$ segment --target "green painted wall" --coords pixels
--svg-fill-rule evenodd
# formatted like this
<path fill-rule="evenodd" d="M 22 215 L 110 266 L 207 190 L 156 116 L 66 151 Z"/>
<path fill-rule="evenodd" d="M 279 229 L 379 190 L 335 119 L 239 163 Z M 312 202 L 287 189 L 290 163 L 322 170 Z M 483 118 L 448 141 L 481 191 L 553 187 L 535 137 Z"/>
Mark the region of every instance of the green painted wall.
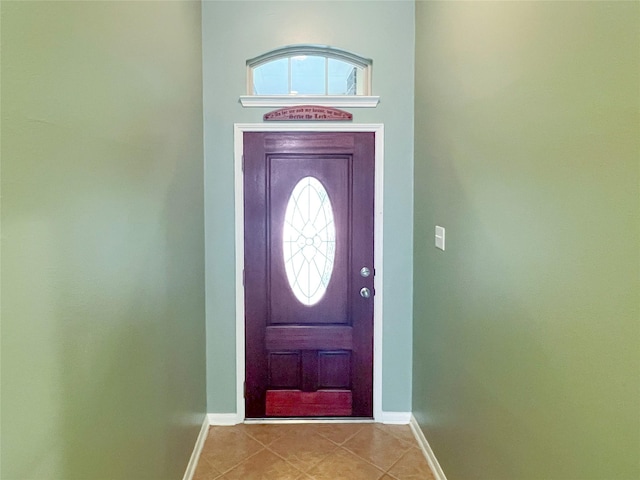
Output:
<path fill-rule="evenodd" d="M 385 123 L 384 272 L 383 409 L 387 411 L 411 411 L 412 263 L 412 235 L 413 121 L 414 1 L 292 1 L 278 2 L 216 1 L 203 3 L 203 52 L 206 176 L 207 312 L 207 360 L 208 410 L 215 413 L 236 412 L 235 343 L 235 287 L 233 127 L 234 122 L 261 122 L 263 113 L 274 109 L 243 108 L 237 99 L 246 92 L 246 60 L 273 49 L 287 45 L 306 43 L 336 46 L 373 59 L 373 93 L 382 97 L 376 109 L 351 109 L 356 123 Z"/>
<path fill-rule="evenodd" d="M 2 19 L 2 187 L 1 477 L 6 480 L 86 480 L 181 479 L 205 413 L 204 268 L 201 30 L 200 3 L 191 2 L 2 2 Z"/>
<path fill-rule="evenodd" d="M 629 2 L 418 2 L 416 16 L 415 231 L 413 409 L 449 479 L 640 479 L 640 89 L 640 3 Z M 446 227 L 446 252 L 433 248 L 435 224 Z"/>

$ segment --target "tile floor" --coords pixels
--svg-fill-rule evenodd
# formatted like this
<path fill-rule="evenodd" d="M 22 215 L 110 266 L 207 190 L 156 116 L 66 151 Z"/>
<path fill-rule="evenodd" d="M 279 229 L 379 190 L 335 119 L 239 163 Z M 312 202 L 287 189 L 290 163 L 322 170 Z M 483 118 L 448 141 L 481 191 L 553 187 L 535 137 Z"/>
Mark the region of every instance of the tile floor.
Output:
<path fill-rule="evenodd" d="M 366 423 L 346 424 L 246 424 L 229 427 L 211 427 L 199 460 L 193 480 L 349 480 L 435 480 L 409 426 Z"/>

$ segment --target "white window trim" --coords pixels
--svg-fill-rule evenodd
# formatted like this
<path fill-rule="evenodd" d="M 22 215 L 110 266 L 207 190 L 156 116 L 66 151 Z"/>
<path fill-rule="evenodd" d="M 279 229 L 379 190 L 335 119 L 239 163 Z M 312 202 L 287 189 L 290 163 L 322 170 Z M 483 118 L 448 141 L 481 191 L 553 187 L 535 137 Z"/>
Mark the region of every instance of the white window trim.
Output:
<path fill-rule="evenodd" d="M 244 317 L 245 313 L 243 275 L 244 265 L 244 187 L 242 163 L 244 146 L 243 141 L 245 132 L 265 131 L 272 132 L 280 131 L 285 132 L 373 132 L 375 136 L 375 172 L 374 263 L 375 267 L 374 286 L 374 310 L 373 393 L 373 417 L 376 422 L 398 423 L 390 412 L 382 412 L 383 303 L 383 241 L 384 209 L 383 205 L 384 193 L 384 124 L 348 124 L 334 125 L 319 123 L 304 124 L 287 122 L 277 122 L 277 124 L 245 123 L 234 123 L 234 165 L 235 201 L 235 259 L 236 269 L 235 276 L 236 298 L 236 411 L 233 418 L 235 423 L 242 423 L 245 419 L 244 381 L 245 377 L 245 330 Z"/>
<path fill-rule="evenodd" d="M 300 105 L 324 106 L 340 108 L 350 107 L 351 108 L 374 108 L 379 104 L 380 96 L 338 96 L 316 95 L 240 95 L 240 102 L 243 107 L 282 107 Z"/>
<path fill-rule="evenodd" d="M 247 94 L 239 96 L 240 102 L 243 107 L 283 107 L 301 105 L 325 106 L 340 108 L 376 108 L 381 97 L 371 95 L 372 60 L 344 50 L 329 46 L 319 45 L 290 45 L 266 53 L 252 59 L 247 60 Z M 364 69 L 365 95 L 253 95 L 253 82 L 252 73 L 254 68 L 267 62 L 300 54 L 306 54 L 338 59 L 358 66 Z"/>

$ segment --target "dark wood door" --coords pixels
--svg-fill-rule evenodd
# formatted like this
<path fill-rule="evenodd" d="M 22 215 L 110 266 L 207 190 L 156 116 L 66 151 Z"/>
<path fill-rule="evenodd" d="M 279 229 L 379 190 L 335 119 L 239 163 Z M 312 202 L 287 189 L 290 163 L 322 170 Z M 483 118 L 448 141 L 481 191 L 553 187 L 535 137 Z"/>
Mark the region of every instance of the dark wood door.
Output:
<path fill-rule="evenodd" d="M 247 418 L 319 416 L 373 417 L 373 315 L 374 149 L 374 134 L 367 132 L 340 133 L 244 132 L 244 187 L 246 380 L 245 397 Z"/>

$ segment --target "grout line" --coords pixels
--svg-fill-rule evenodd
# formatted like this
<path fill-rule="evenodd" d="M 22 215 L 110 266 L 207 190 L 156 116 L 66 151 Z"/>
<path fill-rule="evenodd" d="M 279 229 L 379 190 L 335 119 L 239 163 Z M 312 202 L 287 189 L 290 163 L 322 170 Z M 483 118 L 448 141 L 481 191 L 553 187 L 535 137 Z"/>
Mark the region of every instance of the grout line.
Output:
<path fill-rule="evenodd" d="M 222 473 L 219 472 L 218 469 L 213 466 L 205 457 L 201 456 L 200 457 L 196 466 L 196 470 L 198 469 L 197 468 L 201 463 L 205 463 L 216 475 L 214 478 L 214 480 L 222 476 Z M 203 448 L 203 453 L 204 451 L 204 446 Z M 195 474 L 195 469 L 194 471 L 194 476 Z"/>
<path fill-rule="evenodd" d="M 244 432 L 248 437 L 262 445 L 263 447 L 268 448 L 269 445 L 273 444 L 276 440 L 279 440 L 283 437 L 281 436 L 271 440 L 269 443 L 265 443 L 265 442 L 251 435 L 250 433 Z"/>
<path fill-rule="evenodd" d="M 266 450 L 266 447 L 263 447 L 253 454 L 250 455 L 246 457 L 236 464 L 234 465 L 230 468 L 224 471 L 220 474 L 220 478 L 221 477 L 225 475 L 243 463 L 244 463 L 251 458 L 255 456 L 264 450 Z"/>
<path fill-rule="evenodd" d="M 313 430 L 313 435 L 318 435 L 321 439 L 329 441 L 332 445 L 332 450 L 321 458 L 316 462 L 310 465 L 307 469 L 303 470 L 289 461 L 276 451 L 269 447 L 265 445 L 266 449 L 280 458 L 295 469 L 299 471 L 303 474 L 309 476 L 308 471 L 312 469 L 318 465 L 325 460 L 330 456 L 336 452 L 340 445 L 337 445 L 329 439 L 325 437 L 317 431 Z M 276 441 L 272 441 L 269 445 L 271 445 Z"/>
<path fill-rule="evenodd" d="M 265 449 L 272 453 L 280 458 L 296 470 L 303 474 L 307 475 L 307 472 L 301 469 L 293 464 L 277 452 L 273 450 L 268 447 L 265 447 Z M 315 464 L 310 467 L 310 469 L 314 467 L 321 462 L 321 461 L 325 459 L 323 458 Z"/>
<path fill-rule="evenodd" d="M 309 471 L 324 461 L 333 454 L 343 445 L 329 438 L 316 429 L 313 429 L 313 434 L 317 435 L 324 440 L 329 441 L 334 448 L 324 456 L 304 470 L 301 469 L 290 462 L 284 457 L 276 451 L 271 448 L 274 443 L 286 435 L 282 435 L 272 440 L 268 444 L 252 436 L 250 432 L 244 431 L 243 433 L 254 440 L 263 445 L 266 450 L 272 453 L 280 458 L 295 469 L 308 476 L 308 471 Z M 345 443 L 358 434 L 362 430 L 362 426 L 358 426 L 357 429 L 341 443 Z M 378 470 L 383 470 L 378 466 L 369 462 L 367 462 L 376 467 Z"/>
<path fill-rule="evenodd" d="M 411 450 L 413 448 L 410 448 L 404 452 L 387 470 L 385 473 L 391 477 L 395 480 L 397 480 L 396 476 L 390 473 L 390 470 L 394 468 Z"/>
<path fill-rule="evenodd" d="M 362 427 L 361 427 L 341 442 L 338 442 L 328 437 L 322 433 L 318 431 L 317 433 L 333 443 L 339 446 L 343 445 L 354 437 L 361 431 L 362 431 Z"/>
<path fill-rule="evenodd" d="M 277 454 L 277 453 L 270 450 L 273 454 L 278 456 L 280 458 L 288 465 L 296 471 L 303 475 L 307 475 L 306 471 L 303 470 L 289 461 L 285 459 L 281 456 Z"/>
<path fill-rule="evenodd" d="M 398 458 L 398 459 L 394 461 L 390 467 L 385 470 L 381 466 L 377 465 L 371 461 L 350 450 L 346 446 L 342 445 L 340 446 L 348 452 L 351 453 L 361 459 L 381 470 L 385 471 L 385 473 L 391 468 L 403 457 L 410 451 L 413 446 L 408 444 L 408 442 L 398 438 L 391 434 L 381 429 L 376 427 L 381 433 L 389 435 L 395 439 L 400 441 L 403 446 L 404 446 L 404 450 Z"/>
<path fill-rule="evenodd" d="M 419 444 L 417 442 L 409 425 L 401 425 L 375 424 L 376 428 L 383 432 L 391 435 L 398 440 L 404 443 L 409 443 L 419 448 Z M 406 426 L 408 430 L 411 435 L 411 439 L 407 440 L 398 435 L 394 434 L 392 429 L 387 430 L 385 427 L 403 427 Z"/>
<path fill-rule="evenodd" d="M 349 450 L 341 445 L 337 445 L 337 448 L 330 454 L 332 454 L 341 449 L 359 459 L 365 462 L 374 467 L 382 473 L 381 479 L 385 474 L 384 469 L 372 462 Z M 329 456 L 328 454 L 321 460 L 312 467 L 310 468 L 312 469 L 317 466 L 321 464 L 322 462 L 326 461 Z M 311 477 L 307 472 L 303 472 L 308 476 Z"/>
<path fill-rule="evenodd" d="M 342 449 L 351 454 L 375 467 L 377 469 L 383 472 L 383 476 L 386 472 L 387 474 L 386 469 L 378 465 L 377 465 L 370 460 L 363 457 L 358 454 L 357 453 L 350 450 L 344 446 L 340 446 Z M 393 463 L 392 466 L 401 458 L 406 454 L 406 451 L 401 454 L 400 458 Z"/>

